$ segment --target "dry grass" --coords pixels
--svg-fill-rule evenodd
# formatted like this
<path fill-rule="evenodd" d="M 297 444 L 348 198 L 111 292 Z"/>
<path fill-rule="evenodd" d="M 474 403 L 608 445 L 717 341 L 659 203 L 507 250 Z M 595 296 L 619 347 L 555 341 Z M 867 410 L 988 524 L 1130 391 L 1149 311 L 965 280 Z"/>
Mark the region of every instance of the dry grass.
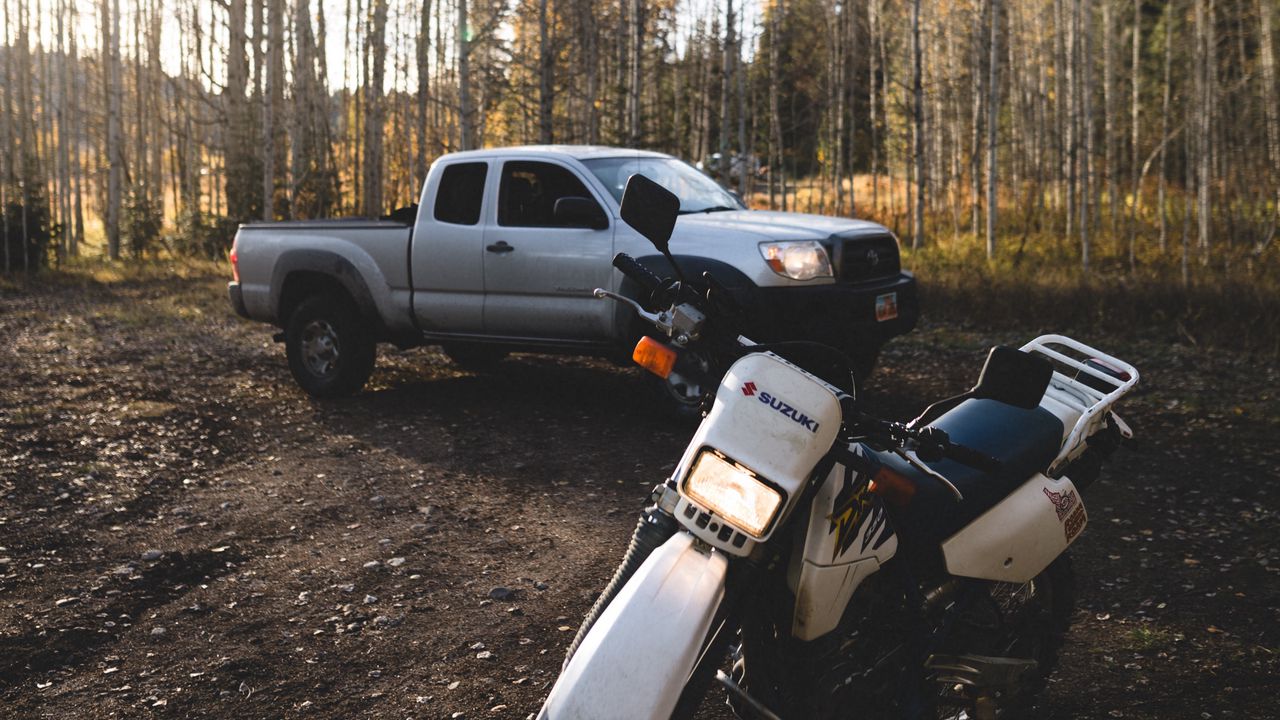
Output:
<path fill-rule="evenodd" d="M 939 211 L 925 218 L 928 234 L 923 247 L 911 251 L 906 199 L 913 187 L 899 179 L 859 175 L 845 185 L 844 212 L 847 216 L 850 187 L 857 202 L 856 216 L 881 222 L 904 238 L 904 266 L 916 272 L 921 281 L 924 317 L 982 327 L 1074 332 L 1086 335 L 1091 331 L 1122 332 L 1195 345 L 1204 344 L 1280 357 L 1280 252 L 1274 242 L 1260 251 L 1249 243 L 1218 240 L 1207 252 L 1191 245 L 1184 280 L 1181 251 L 1181 197 L 1171 189 L 1168 247 L 1160 249 L 1154 209 L 1145 205 L 1138 218 L 1134 262 L 1130 265 L 1128 227 L 1122 220 L 1112 232 L 1107 207 L 1097 211 L 1100 219 L 1091 237 L 1091 269 L 1086 273 L 1082 268 L 1079 238 L 1064 235 L 1061 218 L 1024 213 L 1034 195 L 1015 198 L 1009 190 L 1002 191 L 999 245 L 994 259 L 987 259 L 984 239 L 970 232 L 967 197 L 938 199 Z M 788 195 L 788 210 L 837 215 L 835 194 L 816 179 L 796 181 Z M 768 192 L 755 192 L 750 199 L 753 207 L 768 207 Z M 1269 217 L 1275 208 L 1258 208 L 1260 217 Z"/>

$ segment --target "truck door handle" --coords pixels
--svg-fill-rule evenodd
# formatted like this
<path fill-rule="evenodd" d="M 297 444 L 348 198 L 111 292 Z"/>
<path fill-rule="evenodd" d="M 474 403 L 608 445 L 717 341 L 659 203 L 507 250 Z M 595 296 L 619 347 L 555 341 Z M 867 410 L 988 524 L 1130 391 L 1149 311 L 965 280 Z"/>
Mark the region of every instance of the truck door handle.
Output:
<path fill-rule="evenodd" d="M 503 240 L 496 243 L 486 246 L 486 251 L 493 253 L 506 253 L 514 251 L 516 249 Z"/>

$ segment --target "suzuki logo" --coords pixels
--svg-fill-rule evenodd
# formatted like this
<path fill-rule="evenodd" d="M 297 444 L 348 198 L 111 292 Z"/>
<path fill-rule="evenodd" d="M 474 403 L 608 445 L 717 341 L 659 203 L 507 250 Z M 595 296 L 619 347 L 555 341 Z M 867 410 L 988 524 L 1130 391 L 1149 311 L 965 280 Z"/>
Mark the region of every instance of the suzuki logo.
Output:
<path fill-rule="evenodd" d="M 757 387 L 753 382 L 746 382 L 742 388 L 742 392 L 749 397 L 755 395 Z"/>

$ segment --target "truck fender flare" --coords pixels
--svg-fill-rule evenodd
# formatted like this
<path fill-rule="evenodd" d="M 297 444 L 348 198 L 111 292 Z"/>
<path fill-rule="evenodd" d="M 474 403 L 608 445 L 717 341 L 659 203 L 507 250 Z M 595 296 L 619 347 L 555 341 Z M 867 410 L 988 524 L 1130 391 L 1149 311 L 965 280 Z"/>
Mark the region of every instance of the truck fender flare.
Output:
<path fill-rule="evenodd" d="M 310 249 L 293 249 L 281 254 L 274 267 L 270 288 L 270 306 L 276 313 L 277 324 L 282 326 L 289 321 L 280 311 L 286 281 L 291 274 L 299 272 L 315 273 L 337 282 L 347 293 L 356 305 L 360 316 L 369 321 L 381 332 L 383 323 L 372 295 L 359 271 L 353 263 L 335 252 Z"/>

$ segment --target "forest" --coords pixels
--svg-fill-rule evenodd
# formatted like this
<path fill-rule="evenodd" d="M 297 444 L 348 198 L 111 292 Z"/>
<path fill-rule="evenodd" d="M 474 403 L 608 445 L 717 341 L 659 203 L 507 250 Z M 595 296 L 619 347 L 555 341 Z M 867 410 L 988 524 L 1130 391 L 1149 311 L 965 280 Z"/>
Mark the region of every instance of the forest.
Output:
<path fill-rule="evenodd" d="M 660 1 L 282 0 L 1 0 L 0 181 L 5 271 L 31 271 L 81 256 L 223 256 L 240 221 L 378 215 L 413 201 L 428 167 L 440 154 L 463 149 L 534 143 L 587 143 L 662 150 L 697 164 L 756 206 L 874 218 L 894 228 L 919 269 L 959 288 L 971 272 L 987 273 L 996 284 L 1026 262 L 1071 287 L 1112 280 L 1152 288 L 1151 307 L 1214 302 L 1197 292 L 1259 310 L 1273 305 L 1280 268 L 1273 246 L 1280 209 L 1280 125 L 1274 28 L 1280 4 L 1272 0 L 887 0 Z"/>

